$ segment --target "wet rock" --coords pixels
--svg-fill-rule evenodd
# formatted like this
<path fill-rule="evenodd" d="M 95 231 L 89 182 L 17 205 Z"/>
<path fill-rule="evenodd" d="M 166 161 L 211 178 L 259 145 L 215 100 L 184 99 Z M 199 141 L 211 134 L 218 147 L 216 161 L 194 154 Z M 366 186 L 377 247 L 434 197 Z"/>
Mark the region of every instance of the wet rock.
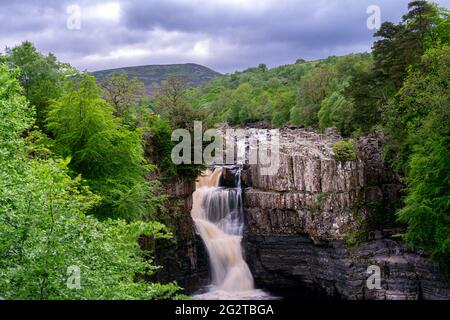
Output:
<path fill-rule="evenodd" d="M 179 285 L 185 290 L 182 291 L 188 294 L 197 290 L 202 286 L 206 285 L 209 279 L 208 260 L 205 248 L 203 242 L 195 233 L 194 225 L 190 213 L 192 206 L 192 194 L 195 189 L 195 185 L 194 181 L 178 178 L 173 179 L 175 180 L 163 182 L 162 187 L 167 198 L 165 205 L 170 212 L 179 212 L 176 220 L 170 222 L 174 227 L 174 240 L 159 239 L 156 243 L 144 241 L 141 245 L 144 249 L 153 249 L 155 254 L 154 263 L 161 267 L 150 280 L 166 283 L 176 280 Z"/>
<path fill-rule="evenodd" d="M 239 167 L 235 166 L 225 166 L 222 171 L 222 173 L 219 180 L 219 186 L 224 187 L 230 188 L 234 188 L 238 187 L 240 177 L 239 177 L 237 173 L 240 169 Z"/>

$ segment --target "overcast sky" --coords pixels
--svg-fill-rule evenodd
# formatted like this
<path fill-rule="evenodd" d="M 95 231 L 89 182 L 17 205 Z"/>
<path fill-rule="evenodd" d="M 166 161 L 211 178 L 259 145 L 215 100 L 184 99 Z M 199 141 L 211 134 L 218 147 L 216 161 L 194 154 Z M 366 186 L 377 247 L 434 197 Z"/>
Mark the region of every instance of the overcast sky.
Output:
<path fill-rule="evenodd" d="M 407 9 L 408 0 L 166 0 L 105 0 L 75 0 L 71 1 L 61 0 L 0 0 L 0 47 L 11 47 L 29 39 L 44 53 L 53 52 L 61 61 L 68 62 L 82 70 L 86 69 L 90 71 L 134 65 L 183 63 L 190 62 L 202 64 L 224 73 L 242 69 L 264 63 L 271 67 L 294 62 L 297 58 L 311 59 L 324 58 L 330 55 L 339 55 L 355 52 L 369 51 L 373 41 L 372 32 L 367 26 L 367 9 L 371 4 L 380 7 L 381 19 L 398 22 Z M 440 0 L 436 2 L 450 9 L 450 0 Z M 77 8 L 81 9 L 78 20 Z"/>

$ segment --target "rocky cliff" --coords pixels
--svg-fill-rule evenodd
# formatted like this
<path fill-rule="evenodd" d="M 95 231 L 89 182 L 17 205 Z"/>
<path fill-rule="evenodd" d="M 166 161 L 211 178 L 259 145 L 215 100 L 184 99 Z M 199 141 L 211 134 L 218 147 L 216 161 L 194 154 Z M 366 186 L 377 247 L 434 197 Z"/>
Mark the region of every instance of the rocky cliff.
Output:
<path fill-rule="evenodd" d="M 450 299 L 450 286 L 441 267 L 422 254 L 410 250 L 390 236 L 399 230 L 393 214 L 401 194 L 402 187 L 398 178 L 385 168 L 381 156 L 382 136 L 372 136 L 359 139 L 357 143 L 357 157 L 354 161 L 337 161 L 331 146 L 342 138 L 333 131 L 320 134 L 300 129 L 283 129 L 280 138 L 280 166 L 276 175 L 262 176 L 260 165 L 245 165 L 243 172 L 247 259 L 258 285 L 272 289 L 306 287 L 334 298 L 357 299 Z M 368 289 L 365 281 L 369 276 L 366 272 L 369 265 L 375 265 L 381 268 L 381 289 Z"/>
<path fill-rule="evenodd" d="M 199 236 L 195 234 L 194 224 L 190 214 L 192 207 L 192 194 L 195 190 L 195 180 L 189 177 L 178 177 L 168 180 L 164 178 L 162 172 L 157 169 L 150 173 L 147 179 L 153 181 L 160 181 L 160 193 L 167 197 L 163 205 L 164 211 L 160 213 L 159 221 L 167 225 L 175 236 L 169 240 L 161 239 L 155 242 L 152 238 L 145 238 L 141 239 L 141 247 L 154 252 L 154 263 L 161 267 L 150 280 L 154 280 L 164 283 L 170 282 L 176 280 L 179 285 L 183 288 L 183 292 L 189 294 L 197 290 L 202 286 L 206 284 L 209 278 L 208 267 L 208 260 L 204 245 Z M 152 137 L 150 133 L 144 134 L 146 157 L 151 163 L 160 163 L 160 159 L 151 150 Z"/>
<path fill-rule="evenodd" d="M 204 285 L 206 285 L 209 278 L 208 269 L 208 258 L 202 241 L 198 235 L 194 232 L 194 225 L 190 215 L 192 204 L 192 194 L 195 189 L 195 183 L 190 180 L 178 178 L 172 181 L 162 183 L 164 192 L 168 197 L 165 204 L 167 211 L 176 212 L 175 216 L 170 223 L 172 227 L 174 235 L 174 240 L 162 240 L 157 242 L 155 246 L 155 264 L 162 267 L 156 274 L 156 280 L 165 283 L 175 280 L 183 288 L 185 293 L 192 293 Z"/>

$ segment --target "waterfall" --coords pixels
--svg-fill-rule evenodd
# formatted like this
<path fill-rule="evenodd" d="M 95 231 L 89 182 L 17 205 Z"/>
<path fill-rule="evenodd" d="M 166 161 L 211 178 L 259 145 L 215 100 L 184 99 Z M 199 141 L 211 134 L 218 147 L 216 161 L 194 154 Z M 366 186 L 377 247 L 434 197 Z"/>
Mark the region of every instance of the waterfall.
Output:
<path fill-rule="evenodd" d="M 263 298 L 266 294 L 260 290 L 255 290 L 253 278 L 248 266 L 244 259 L 241 244 L 244 223 L 243 218 L 242 193 L 240 182 L 240 169 L 236 169 L 234 187 L 224 187 L 218 186 L 225 168 L 217 167 L 212 170 L 208 169 L 198 179 L 196 183 L 196 189 L 193 195 L 193 205 L 191 213 L 197 231 L 204 243 L 208 253 L 211 269 L 212 283 L 207 293 L 195 297 L 199 298 L 214 299 L 228 298 L 232 299 L 243 298 Z"/>

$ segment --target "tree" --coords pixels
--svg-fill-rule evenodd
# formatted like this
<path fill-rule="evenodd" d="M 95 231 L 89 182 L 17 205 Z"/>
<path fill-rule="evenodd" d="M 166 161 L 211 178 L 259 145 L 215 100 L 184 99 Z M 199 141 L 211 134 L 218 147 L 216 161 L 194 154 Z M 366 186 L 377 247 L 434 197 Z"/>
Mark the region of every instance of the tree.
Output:
<path fill-rule="evenodd" d="M 405 176 L 408 171 L 408 160 L 411 154 L 413 145 L 421 142 L 414 139 L 414 133 L 420 128 L 430 112 L 439 107 L 448 106 L 448 93 L 450 69 L 449 68 L 450 62 L 449 58 L 450 48 L 448 45 L 441 48 L 431 49 L 423 56 L 421 65 L 410 71 L 401 90 L 397 94 L 396 99 L 391 102 L 386 109 L 385 115 L 386 127 L 388 134 L 388 141 L 387 150 L 391 154 L 390 158 L 395 168 Z"/>
<path fill-rule="evenodd" d="M 449 186 L 450 176 L 450 115 L 449 111 L 450 63 L 450 45 L 439 48 L 431 49 L 423 56 L 421 66 L 416 70 L 411 70 L 403 86 L 398 95 L 397 105 L 392 108 L 396 111 L 391 124 L 391 136 L 397 137 L 395 146 L 399 157 L 398 164 L 406 175 L 407 187 L 407 194 L 404 208 L 400 210 L 399 215 L 400 221 L 407 223 L 408 229 L 405 238 L 409 244 L 428 249 L 433 255 L 446 261 L 450 261 L 450 237 L 449 218 L 450 190 Z"/>
<path fill-rule="evenodd" d="M 79 178 L 71 179 L 67 173 L 66 162 L 54 160 L 37 161 L 23 161 L 20 174 L 11 173 L 11 161 L 7 166 L 3 162 L 1 171 L 5 175 L 4 168 L 8 168 L 7 179 L 2 179 L 0 187 L 0 202 L 3 204 L 0 209 L 0 232 L 2 236 L 0 243 L 0 291 L 4 299 L 149 299 L 159 297 L 153 285 L 139 280 L 137 276 L 153 273 L 157 269 L 150 264 L 152 260 L 145 260 L 137 241 L 138 237 L 145 235 L 160 238 L 169 236 L 162 224 L 137 222 L 130 224 L 117 220 L 99 221 L 93 217 L 85 215 L 100 199 L 83 186 Z M 77 289 L 66 286 L 70 279 L 68 272 L 73 266 L 80 271 L 80 287 Z"/>
<path fill-rule="evenodd" d="M 14 156 L 17 149 L 23 143 L 20 137 L 23 131 L 31 125 L 32 120 L 31 116 L 32 112 L 28 107 L 28 103 L 24 97 L 19 94 L 21 90 L 17 80 L 13 77 L 18 77 L 18 69 L 11 73 L 5 65 L 0 65 L 0 147 L 2 151 L 0 159 L 6 159 Z"/>
<path fill-rule="evenodd" d="M 424 54 L 425 46 L 426 36 L 434 26 L 436 16 L 435 7 L 426 1 L 413 1 L 408 4 L 409 12 L 402 17 L 402 23 L 395 25 L 390 22 L 383 23 L 379 31 L 373 36 L 381 38 L 373 44 L 373 52 L 377 76 L 382 76 L 384 81 L 392 81 L 398 90 L 401 86 L 407 72 L 407 68 L 411 65 L 416 66 L 420 61 L 420 57 Z"/>
<path fill-rule="evenodd" d="M 163 81 L 160 88 L 155 95 L 154 100 L 154 105 L 157 112 L 170 121 L 173 128 L 185 128 L 193 131 L 194 120 L 201 121 L 204 117 L 200 110 L 194 109 L 190 103 L 187 93 L 187 85 L 186 81 L 179 77 L 169 77 L 168 79 Z"/>
<path fill-rule="evenodd" d="M 131 220 L 151 215 L 151 211 L 155 209 L 154 205 L 155 196 L 153 195 L 154 183 L 146 182 L 145 177 L 151 168 L 144 159 L 140 132 L 130 130 L 119 125 L 118 119 L 113 116 L 113 107 L 100 97 L 100 91 L 92 76 L 84 73 L 68 81 L 65 87 L 65 93 L 58 99 L 53 102 L 47 120 L 49 129 L 55 137 L 55 148 L 60 155 L 71 158 L 70 167 L 87 179 L 93 190 L 102 196 L 102 204 L 93 211 L 100 217 L 119 217 Z"/>
<path fill-rule="evenodd" d="M 236 88 L 231 94 L 227 103 L 230 111 L 228 115 L 228 122 L 233 125 L 240 124 L 246 124 L 254 121 L 255 117 L 254 115 L 255 105 L 252 100 L 252 96 L 253 88 L 251 84 L 247 83 L 243 83 Z"/>
<path fill-rule="evenodd" d="M 290 118 L 290 111 L 292 107 L 295 103 L 295 94 L 290 91 L 282 92 L 275 96 L 274 102 L 274 106 L 272 116 L 272 125 L 276 127 L 280 127 L 288 123 Z"/>
<path fill-rule="evenodd" d="M 267 72 L 268 70 L 267 66 L 265 65 L 267 64 L 259 64 L 258 67 L 259 71 L 263 73 Z"/>
<path fill-rule="evenodd" d="M 374 69 L 375 71 L 371 77 L 381 79 L 381 81 L 387 81 L 389 80 L 393 82 L 398 89 L 401 85 L 406 71 L 406 63 L 403 56 L 399 51 L 398 39 L 400 34 L 404 32 L 404 25 L 396 25 L 391 22 L 384 22 L 374 36 L 380 38 L 373 45 Z"/>
<path fill-rule="evenodd" d="M 313 126 L 318 124 L 318 112 L 323 99 L 328 95 L 330 82 L 335 74 L 333 68 L 328 65 L 320 66 L 316 71 L 310 73 L 301 79 L 298 95 L 297 105 L 291 110 L 291 122 L 294 124 L 302 124 L 308 126 Z"/>
<path fill-rule="evenodd" d="M 347 100 L 345 96 L 339 91 L 335 91 L 328 97 L 323 100 L 321 107 L 318 114 L 319 120 L 319 125 L 322 130 L 329 127 L 334 127 L 338 129 L 343 135 L 348 136 L 352 131 L 352 119 L 354 115 L 354 107 L 352 102 Z"/>
<path fill-rule="evenodd" d="M 448 106 L 440 105 L 427 116 L 421 129 L 413 136 L 422 142 L 412 147 L 412 154 L 409 161 L 409 173 L 407 179 L 407 194 L 404 207 L 399 212 L 400 221 L 406 223 L 408 227 L 405 239 L 411 245 L 427 249 L 435 257 L 447 263 L 450 261 L 450 188 L 449 184 L 450 178 L 450 114 Z"/>
<path fill-rule="evenodd" d="M 139 107 L 145 97 L 145 90 L 144 83 L 140 81 L 135 77 L 129 79 L 126 73 L 121 73 L 119 74 L 113 73 L 99 82 L 103 90 L 101 95 L 106 101 L 114 107 L 114 115 L 117 117 L 122 117 L 131 116 L 130 114 Z"/>
<path fill-rule="evenodd" d="M 420 1 L 416 0 L 409 3 L 408 6 L 409 12 L 405 14 L 402 18 L 403 22 L 407 27 L 407 33 L 406 37 L 410 37 L 409 41 L 410 43 L 409 49 L 414 48 L 416 51 L 416 56 L 420 57 L 424 53 L 425 49 L 425 37 L 429 30 L 433 27 L 434 23 L 433 18 L 435 14 L 435 7 L 430 3 L 426 1 Z"/>
<path fill-rule="evenodd" d="M 440 45 L 450 44 L 450 11 L 445 8 L 438 5 L 434 3 L 431 3 L 434 9 L 432 14 L 431 14 L 433 22 L 433 27 L 427 30 L 425 37 L 425 48 L 428 49 L 441 46 Z"/>
<path fill-rule="evenodd" d="M 373 131 L 374 127 L 382 121 L 381 114 L 385 107 L 388 103 L 391 96 L 395 94 L 395 89 L 390 83 L 384 84 L 379 82 L 370 67 L 367 69 L 358 71 L 353 77 L 348 87 L 344 89 L 344 94 L 347 100 L 353 102 L 354 110 L 352 118 L 352 126 L 355 132 L 362 134 L 366 134 Z"/>
<path fill-rule="evenodd" d="M 45 126 L 44 121 L 51 100 L 59 97 L 62 91 L 62 85 L 66 75 L 72 71 L 69 65 L 58 62 L 55 56 L 52 54 L 45 56 L 38 51 L 31 42 L 25 41 L 22 44 L 11 49 L 7 49 L 5 59 L 7 63 L 20 68 L 20 74 L 17 75 L 20 83 L 24 90 L 24 94 L 31 106 L 36 108 L 36 119 L 37 123 L 42 130 Z"/>

